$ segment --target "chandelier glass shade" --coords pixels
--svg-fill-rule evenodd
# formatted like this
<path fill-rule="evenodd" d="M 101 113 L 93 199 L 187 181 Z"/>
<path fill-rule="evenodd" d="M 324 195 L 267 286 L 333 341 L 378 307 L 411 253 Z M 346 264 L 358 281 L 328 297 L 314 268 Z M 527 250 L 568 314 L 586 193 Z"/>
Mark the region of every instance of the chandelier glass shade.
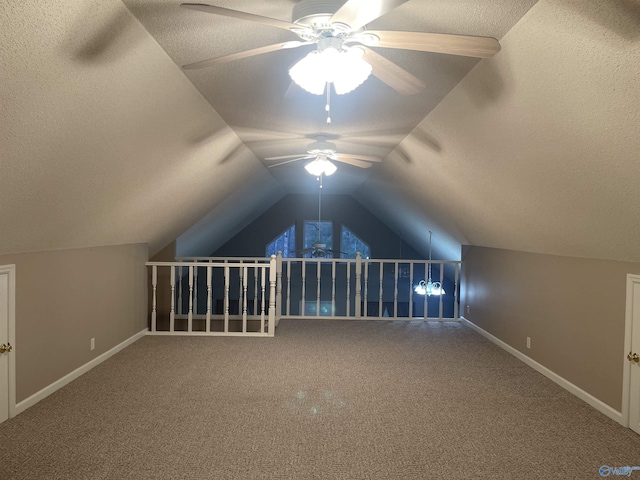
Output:
<path fill-rule="evenodd" d="M 304 168 L 311 174 L 317 177 L 319 177 L 324 174 L 326 176 L 332 175 L 338 169 L 335 165 L 324 157 L 319 157 L 306 164 Z"/>
<path fill-rule="evenodd" d="M 414 290 L 416 294 L 429 296 L 434 295 L 442 295 L 446 293 L 439 282 L 432 282 L 431 278 L 429 278 L 428 281 L 422 280 L 415 286 Z"/>
<path fill-rule="evenodd" d="M 326 84 L 333 83 L 336 94 L 347 94 L 363 83 L 371 73 L 373 67 L 363 59 L 363 50 L 359 48 L 351 48 L 347 49 L 341 48 L 328 47 L 313 51 L 298 62 L 288 71 L 292 80 L 303 89 L 315 95 L 320 95 L 324 93 Z"/>

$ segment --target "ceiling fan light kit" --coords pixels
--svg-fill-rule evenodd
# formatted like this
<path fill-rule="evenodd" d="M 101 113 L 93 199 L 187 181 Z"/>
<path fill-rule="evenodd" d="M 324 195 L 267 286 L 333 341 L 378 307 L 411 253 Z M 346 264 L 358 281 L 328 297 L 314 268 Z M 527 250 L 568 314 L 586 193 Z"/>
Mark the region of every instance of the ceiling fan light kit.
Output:
<path fill-rule="evenodd" d="M 370 75 L 373 67 L 363 59 L 364 51 L 358 47 L 345 48 L 341 39 L 334 37 L 327 37 L 319 40 L 318 49 L 310 53 L 294 65 L 289 71 L 289 75 L 295 83 L 308 92 L 317 95 L 322 95 L 332 83 L 337 94 L 345 94 L 351 92 L 363 83 Z"/>
<path fill-rule="evenodd" d="M 313 160 L 305 165 L 305 170 L 309 173 L 319 178 L 322 175 L 329 176 L 336 172 L 337 168 L 332 162 L 321 156 Z"/>
<path fill-rule="evenodd" d="M 417 94 L 426 87 L 424 82 L 373 49 L 388 48 L 484 58 L 491 57 L 500 51 L 500 45 L 497 39 L 490 37 L 404 31 L 366 30 L 367 24 L 385 15 L 410 0 L 300 0 L 293 6 L 291 22 L 202 3 L 183 3 L 182 7 L 211 14 L 234 18 L 280 29 L 296 35 L 299 39 L 264 46 L 184 65 L 185 70 L 199 69 L 285 49 L 292 50 L 305 45 L 317 44 L 317 49 L 304 57 L 288 70 L 292 81 L 308 92 L 317 95 L 327 94 L 327 123 L 331 123 L 329 98 L 332 83 L 336 94 L 345 94 L 359 87 L 371 74 L 403 96 Z M 270 167 L 301 160 L 323 159 L 335 169 L 330 160 L 346 163 L 362 168 L 369 168 L 372 162 L 381 161 L 376 158 L 337 153 L 333 144 L 330 151 L 320 156 L 309 151 L 307 155 L 291 155 L 268 158 L 264 160 L 287 160 Z M 308 166 L 314 171 L 320 170 L 313 160 Z"/>

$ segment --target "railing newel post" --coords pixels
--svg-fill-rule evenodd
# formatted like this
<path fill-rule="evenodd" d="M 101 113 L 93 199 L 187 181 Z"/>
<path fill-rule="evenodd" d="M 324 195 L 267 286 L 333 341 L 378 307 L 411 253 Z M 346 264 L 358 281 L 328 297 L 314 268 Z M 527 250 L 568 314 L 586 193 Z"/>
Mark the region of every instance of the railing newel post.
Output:
<path fill-rule="evenodd" d="M 269 266 L 269 282 L 270 286 L 269 291 L 269 311 L 268 332 L 269 336 L 274 336 L 276 326 L 275 322 L 276 318 L 276 291 L 275 293 L 276 285 L 276 256 L 272 254 Z"/>

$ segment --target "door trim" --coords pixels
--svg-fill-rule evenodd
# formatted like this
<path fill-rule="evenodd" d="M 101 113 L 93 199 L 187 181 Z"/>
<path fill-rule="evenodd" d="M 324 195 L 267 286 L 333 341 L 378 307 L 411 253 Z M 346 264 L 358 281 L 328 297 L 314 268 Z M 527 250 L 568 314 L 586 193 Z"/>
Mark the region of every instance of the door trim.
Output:
<path fill-rule="evenodd" d="M 10 419 L 16 415 L 16 369 L 15 352 L 16 348 L 15 335 L 15 309 L 16 287 L 16 265 L 0 266 L 0 275 L 8 274 L 8 340 L 14 348 L 13 352 L 8 357 L 9 374 L 8 382 L 9 404 L 9 410 L 8 415 Z"/>
<path fill-rule="evenodd" d="M 631 377 L 630 363 L 625 356 L 631 349 L 633 318 L 633 294 L 634 284 L 640 285 L 640 275 L 631 274 L 627 274 L 626 296 L 625 319 L 624 349 L 622 353 L 623 363 L 623 379 L 622 402 L 622 423 L 625 427 L 629 427 L 630 405 L 630 383 Z"/>

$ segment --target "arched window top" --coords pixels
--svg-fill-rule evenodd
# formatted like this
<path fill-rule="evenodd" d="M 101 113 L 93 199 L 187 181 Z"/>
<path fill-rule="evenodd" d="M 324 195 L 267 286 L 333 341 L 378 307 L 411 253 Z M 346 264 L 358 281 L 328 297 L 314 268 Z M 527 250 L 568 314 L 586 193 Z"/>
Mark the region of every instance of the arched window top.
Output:
<path fill-rule="evenodd" d="M 341 258 L 355 258 L 357 252 L 360 252 L 362 258 L 370 258 L 371 254 L 369 245 L 361 239 L 347 227 L 343 225 L 341 229 Z"/>
<path fill-rule="evenodd" d="M 266 256 L 277 255 L 278 251 L 282 251 L 282 256 L 286 258 L 293 258 L 296 256 L 295 251 L 295 224 L 293 224 L 284 231 L 266 246 Z"/>

